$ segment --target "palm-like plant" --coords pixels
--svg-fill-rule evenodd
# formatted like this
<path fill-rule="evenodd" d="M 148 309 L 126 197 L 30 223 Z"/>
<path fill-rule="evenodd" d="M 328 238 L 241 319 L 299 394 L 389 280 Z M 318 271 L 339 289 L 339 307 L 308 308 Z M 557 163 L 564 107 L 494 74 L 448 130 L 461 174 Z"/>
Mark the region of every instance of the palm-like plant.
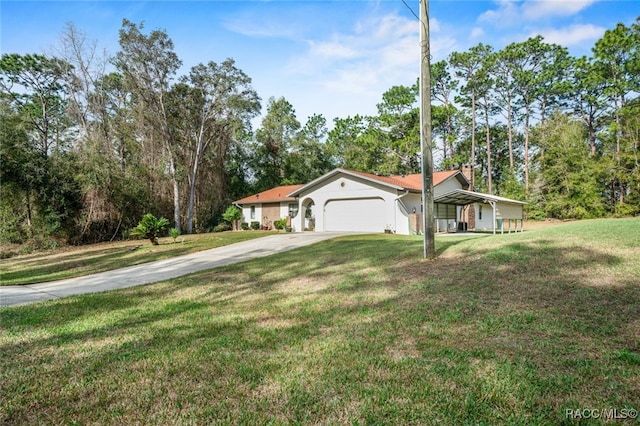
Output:
<path fill-rule="evenodd" d="M 142 219 L 136 227 L 132 229 L 130 235 L 135 236 L 142 236 L 149 239 L 153 245 L 159 245 L 158 238 L 160 233 L 169 225 L 169 221 L 165 218 L 157 218 L 149 213 L 144 215 Z"/>

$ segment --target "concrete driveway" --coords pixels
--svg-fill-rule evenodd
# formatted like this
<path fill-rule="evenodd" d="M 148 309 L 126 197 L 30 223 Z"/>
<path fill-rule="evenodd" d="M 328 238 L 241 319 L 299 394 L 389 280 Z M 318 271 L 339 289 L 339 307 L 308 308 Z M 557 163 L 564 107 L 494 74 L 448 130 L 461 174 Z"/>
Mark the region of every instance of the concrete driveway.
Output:
<path fill-rule="evenodd" d="M 152 283 L 170 279 L 204 270 L 232 264 L 287 251 L 346 234 L 337 232 L 303 232 L 301 233 L 284 233 L 251 240 L 187 255 L 133 266 L 92 275 L 45 283 L 15 286 L 0 286 L 0 307 L 18 305 L 59 298 L 74 295 L 100 292 Z"/>

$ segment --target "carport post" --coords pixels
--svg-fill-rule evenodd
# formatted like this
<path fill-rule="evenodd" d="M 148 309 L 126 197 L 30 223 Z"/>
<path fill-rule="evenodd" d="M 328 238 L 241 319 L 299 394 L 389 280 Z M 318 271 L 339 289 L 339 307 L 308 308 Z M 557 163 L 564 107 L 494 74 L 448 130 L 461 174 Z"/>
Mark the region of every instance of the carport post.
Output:
<path fill-rule="evenodd" d="M 496 202 L 492 200 L 488 200 L 489 204 L 492 206 L 493 214 L 493 233 L 495 236 L 496 232 Z"/>

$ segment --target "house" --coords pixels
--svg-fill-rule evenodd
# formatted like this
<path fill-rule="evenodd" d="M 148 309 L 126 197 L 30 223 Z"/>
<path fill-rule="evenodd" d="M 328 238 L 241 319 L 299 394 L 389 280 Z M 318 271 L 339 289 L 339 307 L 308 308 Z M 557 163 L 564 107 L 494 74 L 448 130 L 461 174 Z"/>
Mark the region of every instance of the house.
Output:
<path fill-rule="evenodd" d="M 291 228 L 295 231 L 311 230 L 318 231 L 345 231 L 375 233 L 390 232 L 409 235 L 422 232 L 422 175 L 384 176 L 341 168 L 337 168 L 304 185 L 281 186 L 238 200 L 234 203 L 242 208 L 243 220 L 247 222 L 258 221 L 264 226 L 273 228 L 273 221 L 285 217 L 289 218 Z M 510 233 L 512 220 L 516 231 L 518 222 L 522 231 L 523 202 L 475 192 L 469 190 L 470 167 L 462 170 L 441 171 L 433 173 L 434 211 L 436 218 L 436 232 L 449 232 L 464 229 L 503 231 L 506 224 Z"/>
<path fill-rule="evenodd" d="M 255 222 L 259 222 L 262 227 L 273 229 L 273 222 L 284 217 L 294 218 L 297 217 L 299 207 L 298 200 L 294 197 L 288 195 L 304 185 L 296 185 L 280 186 L 240 199 L 233 203 L 242 209 L 243 216 L 242 221 L 248 223 Z"/>

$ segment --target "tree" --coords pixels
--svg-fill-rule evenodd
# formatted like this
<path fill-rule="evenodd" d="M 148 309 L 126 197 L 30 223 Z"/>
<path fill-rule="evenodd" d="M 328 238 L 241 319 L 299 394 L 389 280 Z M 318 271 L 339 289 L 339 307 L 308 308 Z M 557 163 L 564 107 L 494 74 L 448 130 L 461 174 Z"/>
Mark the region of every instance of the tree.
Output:
<path fill-rule="evenodd" d="M 139 123 L 138 133 L 151 145 L 157 140 L 166 159 L 168 172 L 173 186 L 174 227 L 181 230 L 180 185 L 176 159 L 179 148 L 173 139 L 170 127 L 167 103 L 172 80 L 181 64 L 180 60 L 173 50 L 174 46 L 172 41 L 164 31 L 155 30 L 146 35 L 142 33 L 143 24 L 137 25 L 124 18 L 119 34 L 120 49 L 113 61 L 114 65 L 123 76 L 125 87 L 133 94 L 133 103 Z"/>
<path fill-rule="evenodd" d="M 548 99 L 540 94 L 550 92 L 545 80 L 551 80 L 551 75 L 561 67 L 560 58 L 565 58 L 565 52 L 556 45 L 551 45 L 543 42 L 543 36 L 537 36 L 512 46 L 513 72 L 515 93 L 519 96 L 520 108 L 524 109 L 524 127 L 523 132 L 525 137 L 524 144 L 524 176 L 525 192 L 529 191 L 530 151 L 530 128 L 534 112 L 535 103 L 540 99 Z"/>
<path fill-rule="evenodd" d="M 627 27 L 620 22 L 614 30 L 607 30 L 602 38 L 597 41 L 593 49 L 594 57 L 594 67 L 606 83 L 604 90 L 604 94 L 613 106 L 614 125 L 610 127 L 614 137 L 613 156 L 615 163 L 615 170 L 612 177 L 615 183 L 612 189 L 613 197 L 620 203 L 624 203 L 627 185 L 626 172 L 621 163 L 621 141 L 622 137 L 621 110 L 626 106 L 628 95 L 633 92 L 637 93 L 640 88 L 637 62 L 640 58 L 640 34 L 632 28 Z"/>
<path fill-rule="evenodd" d="M 451 100 L 452 93 L 456 91 L 458 87 L 458 81 L 453 79 L 446 61 L 441 61 L 431 65 L 431 77 L 432 81 L 431 88 L 431 97 L 442 104 L 439 108 L 440 124 L 439 128 L 443 143 L 443 164 L 453 167 L 454 145 L 455 136 L 454 131 L 454 120 L 457 111 Z M 435 131 L 438 127 L 432 125 Z M 447 153 L 449 160 L 447 162 Z M 432 108 L 436 107 L 435 104 Z"/>
<path fill-rule="evenodd" d="M 143 211 L 151 206 L 145 206 L 147 197 L 144 190 L 148 174 L 143 173 L 133 129 L 131 93 L 124 88 L 122 75 L 117 73 L 106 74 L 109 59 L 107 53 L 98 49 L 97 42 L 87 40 L 86 34 L 69 22 L 63 30 L 55 53 L 67 66 L 64 73 L 63 84 L 68 95 L 66 113 L 73 129 L 73 143 L 81 171 L 77 177 L 83 193 L 80 234 L 75 237 L 80 242 L 97 242 L 115 238 L 123 225 L 128 229 L 137 222 Z"/>
<path fill-rule="evenodd" d="M 21 116 L 11 109 L 6 99 L 0 99 L 0 152 L 0 194 L 1 219 L 0 224 L 0 241 L 14 243 L 20 243 L 27 239 L 33 223 L 33 197 L 35 192 L 41 184 L 42 173 L 45 169 L 46 161 L 30 143 Z"/>
<path fill-rule="evenodd" d="M 292 105 L 283 97 L 276 99 L 272 97 L 268 100 L 267 112 L 262 121 L 261 126 L 256 133 L 256 140 L 258 144 L 255 151 L 256 173 L 258 190 L 262 190 L 283 184 L 285 177 L 285 166 L 294 139 L 301 126 L 295 115 L 295 111 Z"/>
<path fill-rule="evenodd" d="M 362 116 L 357 115 L 353 117 L 339 118 L 334 119 L 334 128 L 328 133 L 327 144 L 329 151 L 333 157 L 333 160 L 338 166 L 350 169 L 364 171 L 369 171 L 372 169 L 367 169 L 368 160 L 367 159 L 370 154 L 358 141 L 368 126 L 367 118 Z"/>
<path fill-rule="evenodd" d="M 37 230 L 47 237 L 54 235 L 68 238 L 75 233 L 75 228 L 81 204 L 79 187 L 76 179 L 78 162 L 76 157 L 67 145 L 69 122 L 65 114 L 66 96 L 63 81 L 67 66 L 61 60 L 40 55 L 23 55 L 11 54 L 0 57 L 0 89 L 4 100 L 3 123 L 12 127 L 6 130 L 7 138 L 2 141 L 8 145 L 4 153 L 8 159 L 22 157 L 20 164 L 9 174 L 5 174 L 10 180 L 15 179 L 13 189 L 24 194 L 27 222 L 29 226 L 37 224 Z"/>
<path fill-rule="evenodd" d="M 616 215 L 621 216 L 636 214 L 640 213 L 640 98 L 636 98 L 627 104 L 620 112 L 621 126 L 621 150 L 620 157 L 621 169 L 626 171 L 624 177 L 628 192 L 623 203 L 619 202 L 615 204 L 614 211 Z"/>
<path fill-rule="evenodd" d="M 285 166 L 285 177 L 283 184 L 295 184 L 309 182 L 323 175 L 335 167 L 333 160 L 325 142 L 328 132 L 326 125 L 326 120 L 322 115 L 314 114 L 308 120 L 292 141 L 292 145 L 291 152 L 287 159 Z"/>
<path fill-rule="evenodd" d="M 513 149 L 514 125 L 514 115 L 515 93 L 514 62 L 516 59 L 516 44 L 510 44 L 504 49 L 494 54 L 492 59 L 494 64 L 493 71 L 495 78 L 495 92 L 497 96 L 498 104 L 507 120 L 509 163 L 510 170 L 513 175 L 515 166 Z"/>
<path fill-rule="evenodd" d="M 30 127 L 38 136 L 34 142 L 36 147 L 43 156 L 48 157 L 56 151 L 60 151 L 67 122 L 65 115 L 65 100 L 66 92 L 63 82 L 65 70 L 69 70 L 69 65 L 58 59 L 36 54 L 19 55 L 15 54 L 4 54 L 0 59 L 0 88 L 3 94 L 9 98 L 13 106 L 28 123 Z"/>
<path fill-rule="evenodd" d="M 242 210 L 234 205 L 230 205 L 227 209 L 223 215 L 223 219 L 228 222 L 232 224 L 234 230 L 238 230 L 238 223 L 242 218 Z"/>
<path fill-rule="evenodd" d="M 493 54 L 493 49 L 487 46 L 483 49 L 477 49 L 478 59 L 482 62 L 482 67 L 476 75 L 477 79 L 474 83 L 477 99 L 477 103 L 480 109 L 480 116 L 484 119 L 486 156 L 487 192 L 493 194 L 493 185 L 492 178 L 493 174 L 492 161 L 491 132 L 491 117 L 496 114 L 498 107 L 492 92 L 494 81 L 492 77 L 495 65 L 492 60 Z"/>
<path fill-rule="evenodd" d="M 538 198 L 543 200 L 543 209 L 548 217 L 567 219 L 581 219 L 599 217 L 603 216 L 605 212 L 603 201 L 600 195 L 602 176 L 602 168 L 597 159 L 589 156 L 589 147 L 584 129 L 580 123 L 564 115 L 556 114 L 539 130 L 539 144 L 544 147 L 544 155 L 535 159 L 539 165 L 542 182 L 540 186 L 541 193 Z"/>
<path fill-rule="evenodd" d="M 568 90 L 569 103 L 574 114 L 577 114 L 587 128 L 591 156 L 595 156 L 598 152 L 598 144 L 597 135 L 600 119 L 606 112 L 608 104 L 604 95 L 604 89 L 605 81 L 602 76 L 596 72 L 591 61 L 586 57 L 582 57 L 572 61 L 571 74 L 572 78 Z"/>
<path fill-rule="evenodd" d="M 370 131 L 366 133 L 371 137 L 379 137 L 378 145 L 385 154 L 376 168 L 380 172 L 386 174 L 401 174 L 416 173 L 420 171 L 420 120 L 419 109 L 416 104 L 419 92 L 419 87 L 417 83 L 412 86 L 395 86 L 382 94 L 382 102 L 377 105 L 379 115 L 376 120 L 371 121 L 377 131 Z"/>
<path fill-rule="evenodd" d="M 460 95 L 457 99 L 465 106 L 470 107 L 470 137 L 471 141 L 470 154 L 470 163 L 473 171 L 475 168 L 476 132 L 478 88 L 482 85 L 481 70 L 483 66 L 483 59 L 491 49 L 491 47 L 480 44 L 462 53 L 455 52 L 450 55 L 449 62 L 454 69 L 456 76 L 462 79 L 462 85 L 460 89 Z M 473 189 L 475 185 L 474 179 L 475 171 L 472 175 L 470 187 Z"/>
<path fill-rule="evenodd" d="M 237 134 L 250 127 L 250 119 L 258 114 L 260 107 L 259 97 L 251 86 L 251 79 L 241 70 L 236 67 L 233 59 L 228 59 L 221 64 L 211 61 L 206 65 L 200 64 L 192 68 L 188 77 L 182 80 L 190 85 L 192 91 L 191 95 L 192 101 L 187 104 L 194 109 L 189 116 L 194 122 L 188 135 L 185 136 L 187 142 L 184 147 L 189 148 L 187 161 L 189 190 L 187 225 L 187 233 L 192 233 L 193 227 L 194 209 L 199 168 L 210 150 L 209 163 L 214 172 L 221 190 L 225 187 L 225 165 L 232 146 L 238 142 Z M 224 198 L 221 193 L 219 198 Z"/>

